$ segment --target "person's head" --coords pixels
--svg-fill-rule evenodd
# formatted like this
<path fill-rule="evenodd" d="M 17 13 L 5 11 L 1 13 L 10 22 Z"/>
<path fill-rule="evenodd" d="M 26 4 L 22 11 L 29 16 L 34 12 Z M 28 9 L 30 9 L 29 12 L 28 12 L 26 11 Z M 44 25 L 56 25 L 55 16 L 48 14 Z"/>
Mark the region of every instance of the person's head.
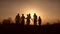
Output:
<path fill-rule="evenodd" d="M 31 15 L 29 12 L 29 17 Z"/>
<path fill-rule="evenodd" d="M 40 16 L 39 17 L 40 19 Z"/>
<path fill-rule="evenodd" d="M 24 14 L 21 15 L 24 16 Z"/>
<path fill-rule="evenodd" d="M 18 15 L 19 17 L 19 12 Z"/>
<path fill-rule="evenodd" d="M 41 19 L 40 15 L 39 18 L 40 19 Z"/>
<path fill-rule="evenodd" d="M 27 15 L 28 17 L 28 14 Z"/>
<path fill-rule="evenodd" d="M 36 15 L 36 13 L 33 14 Z"/>

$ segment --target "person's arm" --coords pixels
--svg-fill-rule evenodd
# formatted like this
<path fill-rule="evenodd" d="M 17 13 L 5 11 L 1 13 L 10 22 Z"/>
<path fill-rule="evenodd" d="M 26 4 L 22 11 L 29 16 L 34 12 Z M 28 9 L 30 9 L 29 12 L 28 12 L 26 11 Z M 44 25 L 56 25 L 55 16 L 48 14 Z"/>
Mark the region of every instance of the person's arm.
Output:
<path fill-rule="evenodd" d="M 25 19 L 27 19 L 26 17 Z"/>
<path fill-rule="evenodd" d="M 32 17 L 31 20 L 33 21 Z"/>

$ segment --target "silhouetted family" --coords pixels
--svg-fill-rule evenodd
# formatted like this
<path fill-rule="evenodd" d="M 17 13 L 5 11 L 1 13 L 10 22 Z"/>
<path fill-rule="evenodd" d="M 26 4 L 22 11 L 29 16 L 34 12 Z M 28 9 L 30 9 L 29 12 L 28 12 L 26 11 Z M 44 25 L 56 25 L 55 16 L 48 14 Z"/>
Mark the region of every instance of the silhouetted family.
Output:
<path fill-rule="evenodd" d="M 16 16 L 15 20 L 16 22 L 16 24 L 20 24 L 24 25 L 25 21 L 25 19 L 26 19 L 26 20 L 27 25 L 30 25 L 30 19 L 32 19 L 31 16 L 31 14 L 27 14 L 27 17 L 25 18 L 25 16 L 24 15 L 23 13 L 21 17 L 20 18 L 19 12 Z M 37 20 L 37 16 L 35 12 L 33 16 L 34 25 L 37 25 L 37 21 L 40 26 L 41 24 L 41 17 L 39 16 Z"/>
<path fill-rule="evenodd" d="M 41 20 L 42 22 L 40 15 L 39 17 L 35 14 L 37 13 L 34 13 L 33 18 L 34 19 L 31 18 L 31 14 L 27 14 L 27 17 L 23 16 L 25 15 L 23 13 L 21 17 L 19 14 L 20 13 L 18 13 L 15 18 L 15 23 L 10 21 L 11 19 L 12 18 L 4 19 L 2 23 L 4 24 L 1 25 L 0 23 L 0 31 L 5 32 L 10 32 L 10 34 L 13 30 L 15 34 L 16 32 L 25 34 L 26 33 L 30 34 L 34 33 L 41 34 L 41 33 L 48 34 L 54 33 L 54 34 L 59 32 L 60 34 L 60 22 L 58 22 L 54 24 L 52 24 L 52 25 L 48 23 L 49 24 L 43 25 L 41 27 Z M 33 26 L 31 25 L 30 24 L 31 21 L 30 20 L 32 19 L 34 24 Z M 25 21 L 26 18 L 26 20 L 27 26 L 24 25 Z M 37 21 L 39 25 L 38 27 L 37 25 Z M 12 23 L 14 24 L 11 24 Z M 30 25 L 30 26 L 29 27 L 29 25 Z"/>

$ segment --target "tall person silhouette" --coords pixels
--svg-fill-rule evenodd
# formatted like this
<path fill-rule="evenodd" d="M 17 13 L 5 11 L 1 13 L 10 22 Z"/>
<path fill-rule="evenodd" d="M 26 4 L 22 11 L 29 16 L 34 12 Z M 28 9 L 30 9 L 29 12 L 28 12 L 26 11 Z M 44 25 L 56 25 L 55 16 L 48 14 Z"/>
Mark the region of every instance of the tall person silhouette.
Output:
<path fill-rule="evenodd" d="M 37 16 L 35 12 L 33 16 L 34 18 L 34 25 L 37 25 Z"/>
<path fill-rule="evenodd" d="M 30 21 L 31 15 L 29 14 L 27 14 L 27 19 L 26 17 L 27 21 L 27 25 L 30 25 Z"/>
<path fill-rule="evenodd" d="M 25 19 L 24 13 L 23 15 L 22 13 L 21 19 L 21 23 L 23 26 L 25 22 L 24 18 Z"/>
<path fill-rule="evenodd" d="M 20 24 L 20 17 L 19 12 L 16 16 L 15 20 L 16 22 L 16 24 Z"/>
<path fill-rule="evenodd" d="M 40 27 L 41 25 L 41 17 L 39 15 L 38 23 Z"/>

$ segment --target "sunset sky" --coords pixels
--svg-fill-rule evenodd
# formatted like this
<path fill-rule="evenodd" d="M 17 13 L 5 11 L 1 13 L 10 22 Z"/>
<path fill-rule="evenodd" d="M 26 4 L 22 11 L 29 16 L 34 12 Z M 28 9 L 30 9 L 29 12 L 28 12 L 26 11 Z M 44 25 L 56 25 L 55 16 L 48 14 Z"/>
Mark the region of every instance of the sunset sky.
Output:
<path fill-rule="evenodd" d="M 0 21 L 3 21 L 1 20 L 6 19 L 10 17 L 14 20 L 16 15 L 19 13 L 21 17 L 21 14 L 25 14 L 23 15 L 28 16 L 26 15 L 30 13 L 33 19 L 33 14 L 36 13 L 38 15 L 36 16 L 41 16 L 42 22 L 42 24 L 46 24 L 48 22 L 52 22 L 50 23 L 54 22 L 58 22 L 56 21 L 60 20 L 60 8 L 59 4 L 60 6 L 60 1 L 58 0 L 23 0 L 17 1 L 18 0 L 14 1 L 0 1 Z"/>

